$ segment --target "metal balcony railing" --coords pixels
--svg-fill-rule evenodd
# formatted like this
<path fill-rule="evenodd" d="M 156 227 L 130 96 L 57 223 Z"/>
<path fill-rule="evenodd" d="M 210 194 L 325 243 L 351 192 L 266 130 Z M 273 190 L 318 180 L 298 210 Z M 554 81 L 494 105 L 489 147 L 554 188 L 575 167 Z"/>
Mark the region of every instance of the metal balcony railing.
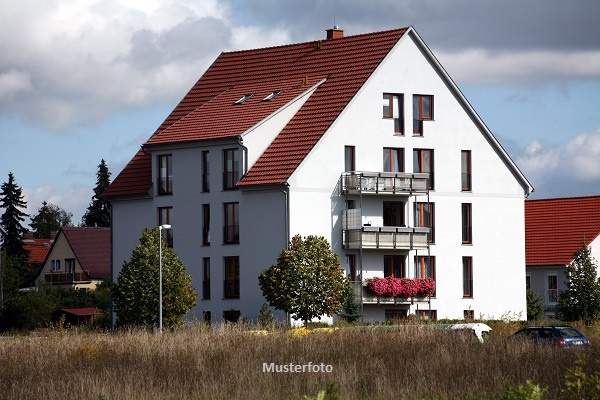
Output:
<path fill-rule="evenodd" d="M 59 273 L 53 272 L 55 273 L 45 273 L 44 278 L 46 283 L 57 284 L 63 284 L 68 283 L 88 281 L 86 274 L 82 273 Z"/>
<path fill-rule="evenodd" d="M 408 173 L 368 172 L 344 172 L 341 176 L 341 188 L 343 193 L 352 194 L 358 194 L 401 195 L 409 195 L 412 193 L 427 193 L 429 189 L 429 180 L 430 174 L 426 173 Z"/>
<path fill-rule="evenodd" d="M 428 239 L 429 228 L 391 227 L 374 227 L 367 226 L 357 229 L 343 229 L 343 244 L 345 249 L 395 249 L 399 250 L 426 249 L 428 245 Z"/>

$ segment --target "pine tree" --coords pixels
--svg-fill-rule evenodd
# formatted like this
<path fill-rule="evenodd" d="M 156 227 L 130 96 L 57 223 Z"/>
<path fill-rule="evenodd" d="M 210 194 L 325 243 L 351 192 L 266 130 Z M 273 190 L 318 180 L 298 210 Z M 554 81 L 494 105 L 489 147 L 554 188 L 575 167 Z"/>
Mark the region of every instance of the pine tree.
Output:
<path fill-rule="evenodd" d="M 50 238 L 51 234 L 58 231 L 62 227 L 71 225 L 72 212 L 71 214 L 62 209 L 58 206 L 53 204 L 48 204 L 45 200 L 37 214 L 31 220 L 30 225 L 34 233 L 34 237 L 39 238 Z"/>
<path fill-rule="evenodd" d="M 568 279 L 566 284 L 567 288 L 561 295 L 559 301 L 559 310 L 563 319 L 572 320 L 583 320 L 589 323 L 600 316 L 600 282 L 597 276 L 597 262 L 591 255 L 590 248 L 584 247 L 576 253 L 573 262 L 566 267 Z"/>
<path fill-rule="evenodd" d="M 11 171 L 8 176 L 8 181 L 2 184 L 0 188 L 0 207 L 5 211 L 0 218 L 0 223 L 6 234 L 2 236 L 2 243 L 8 257 L 23 258 L 27 255 L 22 245 L 22 237 L 26 230 L 23 226 L 22 223 L 28 215 L 21 210 L 26 208 L 26 204 L 22 193 L 22 189 L 16 184 L 13 173 Z"/>
<path fill-rule="evenodd" d="M 82 219 L 82 225 L 88 227 L 110 227 L 110 219 L 109 204 L 107 200 L 102 198 L 101 196 L 107 189 L 110 183 L 110 173 L 107 164 L 103 158 L 98 166 L 97 178 L 96 185 L 94 189 L 94 194 L 90 203 Z"/>

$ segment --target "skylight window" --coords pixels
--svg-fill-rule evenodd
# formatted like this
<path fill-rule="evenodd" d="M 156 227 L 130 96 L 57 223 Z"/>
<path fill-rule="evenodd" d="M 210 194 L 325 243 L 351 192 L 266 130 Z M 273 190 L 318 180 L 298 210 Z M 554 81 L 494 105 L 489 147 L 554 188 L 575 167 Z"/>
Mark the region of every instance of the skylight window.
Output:
<path fill-rule="evenodd" d="M 243 104 L 250 99 L 253 95 L 251 92 L 250 94 L 246 94 L 244 95 L 233 104 L 237 105 L 241 105 Z"/>
<path fill-rule="evenodd" d="M 273 100 L 280 95 L 281 91 L 282 90 L 275 90 L 264 98 L 263 101 L 269 101 Z"/>

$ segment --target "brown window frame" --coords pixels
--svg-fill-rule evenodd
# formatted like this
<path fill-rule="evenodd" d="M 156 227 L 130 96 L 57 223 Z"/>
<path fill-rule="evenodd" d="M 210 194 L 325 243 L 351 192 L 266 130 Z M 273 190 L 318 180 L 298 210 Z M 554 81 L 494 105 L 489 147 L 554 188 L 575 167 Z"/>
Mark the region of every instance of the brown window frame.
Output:
<path fill-rule="evenodd" d="M 473 240 L 472 235 L 472 203 L 461 203 L 461 234 L 462 244 L 472 244 Z"/>
<path fill-rule="evenodd" d="M 418 320 L 427 320 L 436 321 L 437 319 L 437 310 L 422 309 L 420 310 L 416 310 L 416 315 Z"/>
<path fill-rule="evenodd" d="M 347 256 L 348 270 L 348 278 L 352 281 L 357 281 L 357 266 L 356 262 L 357 258 L 355 254 L 348 254 Z"/>
<path fill-rule="evenodd" d="M 433 244 L 435 243 L 435 202 L 414 202 L 414 221 L 415 227 L 423 227 L 431 229 L 428 235 L 428 243 Z M 425 223 L 425 207 L 429 208 L 429 215 L 430 223 L 428 224 Z"/>
<path fill-rule="evenodd" d="M 383 160 L 383 171 L 392 173 L 399 172 L 405 172 L 405 153 L 404 148 L 398 147 L 383 147 L 383 152 L 382 156 Z M 395 156 L 399 161 L 399 171 L 393 171 L 393 160 Z M 388 165 L 386 165 L 385 158 L 386 153 L 388 153 L 388 161 L 389 159 Z M 394 155 L 394 157 L 391 156 Z"/>
<path fill-rule="evenodd" d="M 235 165 L 236 154 L 239 158 L 240 149 L 236 148 L 230 148 L 226 149 L 223 149 L 223 191 L 238 190 L 237 184 L 241 176 L 241 160 L 242 159 L 238 160 L 240 164 L 236 170 Z M 231 158 L 231 163 L 232 169 L 228 171 L 228 162 Z"/>
<path fill-rule="evenodd" d="M 471 150 L 461 150 L 461 191 L 468 192 L 472 191 L 472 167 Z M 464 164 L 465 158 L 463 158 L 463 155 L 466 155 L 466 167 Z M 462 171 L 466 168 L 466 172 Z"/>
<path fill-rule="evenodd" d="M 223 299 L 240 299 L 240 291 L 239 256 L 227 256 L 223 258 L 223 275 L 224 279 L 223 280 L 224 284 L 223 289 Z M 233 268 L 233 271 L 228 271 L 229 268 Z"/>
<path fill-rule="evenodd" d="M 415 273 L 414 276 L 416 278 L 430 278 L 436 281 L 436 256 L 427 256 L 415 255 L 414 258 Z M 430 268 L 431 274 L 427 277 L 426 268 L 427 270 L 425 260 L 429 259 Z M 436 297 L 436 291 L 433 292 L 432 297 Z"/>
<path fill-rule="evenodd" d="M 172 225 L 172 213 L 173 207 L 169 206 L 167 207 L 158 207 L 157 209 L 158 219 L 157 217 L 158 224 L 156 225 L 160 226 L 165 224 Z M 166 229 L 166 242 L 168 247 L 173 248 L 173 228 L 170 229 Z M 163 220 L 162 213 L 163 209 L 167 211 L 166 216 L 166 221 Z"/>
<path fill-rule="evenodd" d="M 400 136 L 404 135 L 405 128 L 404 107 L 404 94 L 400 93 L 394 93 L 384 92 L 383 94 L 384 100 L 387 95 L 388 97 L 388 107 L 389 111 L 388 115 L 382 112 L 382 119 L 394 119 L 394 134 Z M 398 103 L 398 118 L 394 118 L 394 99 L 397 99 Z"/>
<path fill-rule="evenodd" d="M 209 179 L 210 175 L 209 156 L 209 151 L 207 150 L 203 150 L 201 154 L 202 174 L 202 192 L 206 192 L 204 193 L 210 192 L 210 183 Z"/>
<path fill-rule="evenodd" d="M 422 172 L 424 164 L 424 156 L 425 152 L 430 152 L 430 158 L 431 162 L 428 183 L 428 190 L 434 190 L 434 174 L 435 166 L 434 151 L 433 149 L 419 148 L 413 148 L 413 172 L 418 173 L 426 173 Z M 418 169 L 417 167 L 418 171 L 414 168 L 415 164 L 415 159 L 419 160 L 417 163 Z"/>
<path fill-rule="evenodd" d="M 403 255 L 384 255 L 384 277 L 407 278 L 406 263 L 406 257 Z"/>
<path fill-rule="evenodd" d="M 202 296 L 202 300 L 210 300 L 211 296 L 210 273 L 210 257 L 203 257 L 203 265 Z"/>
<path fill-rule="evenodd" d="M 383 226 L 402 227 L 406 227 L 406 202 L 400 201 L 383 201 L 382 206 Z M 397 209 L 399 208 L 401 209 L 400 218 L 400 224 L 394 224 L 386 223 L 391 216 L 395 220 L 396 214 L 389 215 L 389 210 L 393 209 Z"/>
<path fill-rule="evenodd" d="M 462 256 L 463 272 L 463 298 L 473 298 L 473 258 L 470 256 Z"/>
<path fill-rule="evenodd" d="M 413 136 L 423 136 L 423 121 L 434 121 L 434 95 L 413 94 Z M 423 107 L 425 97 L 430 98 L 431 111 L 431 115 L 427 117 L 424 116 L 424 105 Z"/>
<path fill-rule="evenodd" d="M 223 228 L 224 226 L 223 235 L 223 244 L 239 244 L 239 202 L 224 202 L 223 205 Z M 231 210 L 231 216 L 228 210 Z"/>
<path fill-rule="evenodd" d="M 157 175 L 157 191 L 158 195 L 173 195 L 173 184 L 172 169 L 172 154 L 159 154 L 157 157 L 158 172 Z M 163 166 L 164 161 L 166 164 L 165 170 L 166 174 L 164 177 L 162 176 Z"/>
<path fill-rule="evenodd" d="M 210 246 L 210 204 L 203 204 L 202 207 L 202 246 Z"/>
<path fill-rule="evenodd" d="M 347 172 L 352 172 L 356 171 L 356 151 L 355 146 L 351 145 L 347 145 L 345 146 L 344 147 L 344 171 Z M 351 165 L 349 166 L 347 165 L 348 157 L 349 155 L 351 159 Z"/>

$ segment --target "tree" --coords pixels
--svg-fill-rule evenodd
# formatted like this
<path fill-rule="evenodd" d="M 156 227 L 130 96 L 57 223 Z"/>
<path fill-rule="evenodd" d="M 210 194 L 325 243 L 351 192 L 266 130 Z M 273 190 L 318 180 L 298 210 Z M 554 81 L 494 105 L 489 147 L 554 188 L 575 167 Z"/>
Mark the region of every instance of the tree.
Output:
<path fill-rule="evenodd" d="M 342 310 L 337 314 L 347 322 L 351 323 L 355 322 L 359 320 L 361 316 L 360 309 L 360 305 L 356 303 L 354 287 L 351 281 L 347 281 L 346 289 L 344 293 L 342 304 Z"/>
<path fill-rule="evenodd" d="M 28 215 L 21 210 L 27 207 L 22 192 L 22 188 L 16 184 L 13 173 L 11 171 L 8 176 L 8 181 L 2 184 L 0 188 L 0 208 L 4 209 L 4 212 L 0 218 L 0 224 L 3 228 L 6 234 L 2 234 L 3 247 L 8 257 L 25 257 L 26 255 L 22 245 L 22 237 L 26 230 L 23 226 L 22 223 Z"/>
<path fill-rule="evenodd" d="M 543 300 L 534 290 L 528 289 L 526 293 L 527 309 L 527 320 L 537 320 L 542 318 L 544 311 Z"/>
<path fill-rule="evenodd" d="M 61 227 L 72 225 L 72 214 L 53 204 L 48 204 L 45 200 L 38 212 L 31 220 L 30 226 L 34 233 L 34 237 L 39 238 L 50 238 L 51 234 L 58 231 Z"/>
<path fill-rule="evenodd" d="M 268 329 L 273 327 L 275 323 L 275 319 L 271 310 L 271 309 L 267 303 L 263 303 L 259 311 L 258 322 L 259 326 L 264 329 Z"/>
<path fill-rule="evenodd" d="M 332 315 L 340 310 L 346 286 L 346 279 L 336 254 L 332 252 L 328 241 L 323 237 L 309 236 L 303 239 L 300 235 L 296 235 L 292 239 L 289 249 L 284 249 L 278 258 L 277 264 L 268 268 L 259 275 L 259 283 L 263 294 L 271 306 L 289 313 L 296 319 L 300 319 L 306 323 L 310 320 L 325 315 Z"/>
<path fill-rule="evenodd" d="M 119 325 L 127 325 L 158 326 L 159 308 L 159 236 L 158 229 L 144 229 L 139 245 L 135 248 L 129 261 L 124 263 L 113 292 L 115 309 Z M 167 327 L 172 327 L 181 324 L 184 316 L 196 303 L 197 294 L 192 285 L 192 281 L 184 265 L 176 255 L 172 249 L 166 246 L 166 241 L 162 240 L 163 270 L 163 324 Z"/>
<path fill-rule="evenodd" d="M 98 166 L 96 185 L 94 189 L 94 194 L 90 203 L 82 219 L 82 225 L 88 227 L 110 227 L 110 219 L 109 202 L 101 196 L 107 189 L 110 183 L 110 173 L 104 159 L 103 158 Z"/>
<path fill-rule="evenodd" d="M 568 320 L 583 320 L 589 323 L 600 316 L 600 283 L 597 276 L 597 262 L 591 255 L 590 249 L 585 246 L 575 254 L 573 262 L 568 265 L 566 269 L 568 279 L 566 283 L 567 289 L 561 293 L 559 300 L 559 311 L 562 318 Z"/>

